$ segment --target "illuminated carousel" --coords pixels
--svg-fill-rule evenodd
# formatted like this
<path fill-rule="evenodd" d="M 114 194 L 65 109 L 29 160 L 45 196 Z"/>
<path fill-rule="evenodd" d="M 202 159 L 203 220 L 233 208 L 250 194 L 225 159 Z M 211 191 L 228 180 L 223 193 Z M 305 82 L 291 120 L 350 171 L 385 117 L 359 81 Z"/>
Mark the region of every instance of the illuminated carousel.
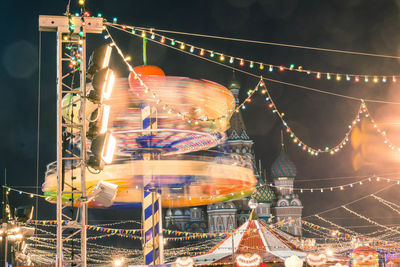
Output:
<path fill-rule="evenodd" d="M 229 127 L 230 117 L 235 107 L 235 102 L 231 92 L 223 86 L 209 81 L 178 77 L 164 76 L 162 70 L 153 66 L 136 67 L 130 78 L 117 78 L 110 99 L 102 101 L 108 106 L 108 130 L 115 140 L 115 149 L 114 158 L 99 171 L 86 170 L 86 188 L 94 188 L 101 180 L 118 185 L 118 191 L 112 207 L 140 207 L 142 202 L 143 178 L 151 170 L 151 185 L 162 190 L 162 207 L 178 207 L 203 205 L 242 198 L 253 193 L 256 182 L 251 164 L 240 157 L 225 153 L 189 154 L 188 153 L 204 150 L 215 146 L 225 140 L 225 132 Z M 146 129 L 142 128 L 141 109 L 142 104 L 152 104 L 157 109 L 157 129 Z M 55 164 L 50 164 L 47 169 L 43 190 L 49 201 L 54 202 L 56 195 L 56 179 Z M 155 151 L 160 155 L 156 159 L 144 160 L 139 153 L 150 150 Z M 71 183 L 71 176 L 76 178 L 70 164 L 65 169 L 65 183 Z M 72 110 L 74 99 L 70 97 L 64 104 L 65 111 Z M 94 200 L 89 203 L 89 207 L 103 207 Z M 71 195 L 63 194 L 66 203 L 71 200 Z M 80 191 L 79 182 L 74 184 Z M 92 140 L 92 153 L 95 140 Z M 74 194 L 74 198 L 78 199 L 79 195 Z"/>

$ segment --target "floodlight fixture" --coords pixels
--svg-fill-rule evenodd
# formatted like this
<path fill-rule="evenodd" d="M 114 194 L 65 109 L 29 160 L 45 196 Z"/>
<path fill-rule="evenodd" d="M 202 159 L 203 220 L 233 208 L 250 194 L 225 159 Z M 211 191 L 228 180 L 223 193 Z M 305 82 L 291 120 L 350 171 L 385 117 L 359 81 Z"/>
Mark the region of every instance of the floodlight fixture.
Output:
<path fill-rule="evenodd" d="M 89 59 L 88 67 L 87 72 L 87 77 L 91 79 L 95 73 L 101 69 L 106 68 L 109 66 L 110 59 L 112 50 L 112 46 L 109 44 L 101 46 L 100 47 L 95 50 L 94 50 Z"/>
<path fill-rule="evenodd" d="M 32 219 L 34 209 L 33 205 L 29 205 L 27 206 L 20 206 L 15 209 L 14 214 L 17 221 L 18 222 L 25 222 L 31 219 Z"/>
<path fill-rule="evenodd" d="M 94 201 L 100 204 L 105 207 L 109 207 L 112 206 L 114 201 L 117 194 L 118 188 L 119 186 L 106 181 L 100 181 L 88 196 L 86 201 Z"/>
<path fill-rule="evenodd" d="M 93 77 L 92 85 L 93 89 L 89 92 L 88 99 L 93 102 L 96 103 L 101 104 L 103 101 L 103 99 L 109 99 L 114 85 L 115 80 L 115 76 L 112 70 L 108 68 L 104 68 L 95 73 Z"/>
<path fill-rule="evenodd" d="M 116 140 L 114 136 L 109 133 L 104 133 L 106 134 L 101 134 L 94 138 L 91 145 L 91 150 L 92 154 L 89 158 L 87 164 L 91 167 L 97 170 L 101 170 L 104 169 L 104 164 L 106 163 L 108 164 L 112 162 L 114 152 L 116 144 Z"/>
<path fill-rule="evenodd" d="M 109 164 L 112 162 L 115 149 L 116 145 L 116 140 L 114 136 L 110 134 L 110 136 L 109 134 L 107 139 L 106 137 L 105 143 L 103 147 L 102 154 L 101 156 L 105 163 Z"/>
<path fill-rule="evenodd" d="M 108 128 L 108 124 L 110 113 L 110 106 L 108 105 L 101 105 L 90 115 L 89 122 L 89 128 L 87 133 L 87 137 L 91 140 L 93 140 L 97 135 L 106 133 Z"/>

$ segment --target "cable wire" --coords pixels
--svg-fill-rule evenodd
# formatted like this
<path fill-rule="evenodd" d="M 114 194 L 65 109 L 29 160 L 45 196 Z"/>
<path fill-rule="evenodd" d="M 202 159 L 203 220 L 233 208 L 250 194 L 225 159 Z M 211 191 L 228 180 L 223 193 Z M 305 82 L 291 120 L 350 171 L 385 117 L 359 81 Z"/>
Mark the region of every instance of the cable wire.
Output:
<path fill-rule="evenodd" d="M 396 59 L 400 59 L 400 56 L 389 55 L 373 53 L 362 52 L 345 50 L 316 47 L 297 45 L 288 44 L 272 42 L 253 40 L 238 38 L 219 36 L 203 34 L 192 33 L 160 29 L 143 27 L 137 27 L 131 26 L 138 29 L 144 29 L 150 31 L 170 33 L 175 34 L 192 36 L 199 37 L 209 38 L 214 39 L 218 39 L 231 41 L 242 42 L 260 44 L 274 46 L 286 47 L 291 48 L 312 50 L 317 51 L 335 53 L 349 54 L 354 55 L 367 56 L 387 58 Z M 113 25 L 110 23 L 106 23 L 106 25 Z"/>
<path fill-rule="evenodd" d="M 38 189 L 39 191 L 39 166 L 40 144 L 40 117 L 41 111 L 40 107 L 41 103 L 41 46 L 42 38 L 41 31 L 39 31 L 39 36 L 38 57 L 38 98 L 37 119 L 37 132 L 36 153 L 36 188 L 35 192 L 37 196 L 39 194 Z M 36 198 L 35 203 L 35 218 L 37 221 L 38 211 L 38 198 Z"/>

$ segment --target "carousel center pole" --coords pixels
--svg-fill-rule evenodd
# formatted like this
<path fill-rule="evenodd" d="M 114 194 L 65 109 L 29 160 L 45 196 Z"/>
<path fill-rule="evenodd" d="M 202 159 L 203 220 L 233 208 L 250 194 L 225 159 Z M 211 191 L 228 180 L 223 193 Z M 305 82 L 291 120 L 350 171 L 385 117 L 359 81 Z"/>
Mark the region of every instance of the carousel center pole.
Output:
<path fill-rule="evenodd" d="M 153 177 L 153 172 L 151 166 L 148 164 L 150 160 L 156 160 L 160 158 L 160 154 L 158 150 L 149 150 L 142 152 L 142 156 L 144 164 L 144 168 L 145 174 L 143 178 L 143 194 L 142 207 L 143 241 L 144 263 L 146 265 L 154 265 L 163 264 L 163 246 L 162 223 L 161 189 Z M 143 135 L 150 135 L 148 143 L 150 148 L 152 142 L 151 138 L 152 132 L 150 131 L 157 128 L 157 111 L 155 107 L 147 104 L 140 104 Z"/>

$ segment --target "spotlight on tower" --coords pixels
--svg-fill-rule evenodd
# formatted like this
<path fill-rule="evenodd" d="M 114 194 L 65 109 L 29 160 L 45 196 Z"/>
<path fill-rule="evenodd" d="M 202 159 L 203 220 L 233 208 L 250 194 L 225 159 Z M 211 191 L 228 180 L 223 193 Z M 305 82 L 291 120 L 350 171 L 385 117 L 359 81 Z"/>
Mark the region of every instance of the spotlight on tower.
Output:
<path fill-rule="evenodd" d="M 92 142 L 91 146 L 91 150 L 92 154 L 89 158 L 87 164 L 94 169 L 99 170 L 104 169 L 104 164 L 108 164 L 112 162 L 114 152 L 116 144 L 116 138 L 109 133 L 104 133 L 106 134 L 101 134 L 95 137 Z"/>
<path fill-rule="evenodd" d="M 109 63 L 111 55 L 112 49 L 111 45 L 104 45 L 102 46 L 101 46 L 95 50 L 94 50 L 89 59 L 88 67 L 87 72 L 87 76 L 89 79 L 93 79 L 92 78 L 95 73 L 101 69 L 109 67 Z"/>
<path fill-rule="evenodd" d="M 30 206 L 20 206 L 15 209 L 14 213 L 14 217 L 15 217 L 17 222 L 26 222 L 31 219 L 32 219 L 34 209 L 33 205 L 28 205 Z"/>
<path fill-rule="evenodd" d="M 89 122 L 89 126 L 87 134 L 87 138 L 91 140 L 93 140 L 97 135 L 106 133 L 108 128 L 108 123 L 110 112 L 110 106 L 108 105 L 101 105 L 90 115 Z"/>
<path fill-rule="evenodd" d="M 88 196 L 88 201 L 94 201 L 100 204 L 105 207 L 111 207 L 117 194 L 118 186 L 109 182 L 104 181 L 100 181 L 93 190 Z"/>
<path fill-rule="evenodd" d="M 110 98 L 113 87 L 115 81 L 115 77 L 113 71 L 107 67 L 96 72 L 93 76 L 92 86 L 93 88 L 89 93 L 88 97 L 87 98 L 91 101 L 95 103 L 100 104 L 103 102 L 103 99 L 108 99 Z"/>

